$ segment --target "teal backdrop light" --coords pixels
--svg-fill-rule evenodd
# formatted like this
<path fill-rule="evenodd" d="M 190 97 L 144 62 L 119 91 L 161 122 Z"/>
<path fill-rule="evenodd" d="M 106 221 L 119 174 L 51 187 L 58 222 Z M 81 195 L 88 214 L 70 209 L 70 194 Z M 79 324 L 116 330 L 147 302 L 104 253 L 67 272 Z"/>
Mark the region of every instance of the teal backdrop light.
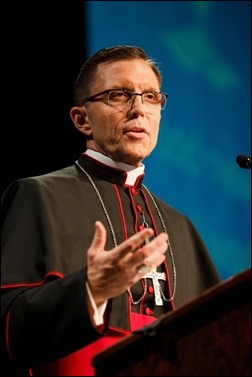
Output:
<path fill-rule="evenodd" d="M 88 55 L 93 54 L 96 50 L 112 45 L 125 44 L 138 45 L 144 48 L 152 58 L 155 58 L 164 76 L 163 90 L 169 93 L 168 105 L 162 114 L 158 145 L 150 157 L 145 160 L 146 170 L 145 184 L 160 197 L 190 218 L 198 228 L 220 274 L 223 279 L 237 274 L 251 266 L 251 170 L 240 168 L 235 161 L 238 154 L 251 156 L 251 1 L 87 1 L 86 8 Z"/>

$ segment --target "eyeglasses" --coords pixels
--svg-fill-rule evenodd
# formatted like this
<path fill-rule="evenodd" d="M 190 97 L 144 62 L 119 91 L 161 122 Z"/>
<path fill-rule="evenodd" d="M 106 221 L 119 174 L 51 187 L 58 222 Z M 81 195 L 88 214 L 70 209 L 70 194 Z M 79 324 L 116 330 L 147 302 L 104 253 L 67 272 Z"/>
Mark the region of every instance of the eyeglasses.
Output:
<path fill-rule="evenodd" d="M 125 110 L 126 107 L 133 104 L 136 96 L 141 96 L 143 103 L 152 108 L 159 109 L 163 110 L 165 108 L 168 96 L 167 93 L 152 91 L 146 91 L 142 93 L 138 93 L 125 89 L 108 89 L 88 97 L 83 100 L 82 105 L 89 101 L 93 102 L 98 101 L 104 101 L 104 95 L 106 95 L 105 102 L 108 106 L 111 106 L 119 110 Z M 101 99 L 97 97 L 102 96 Z"/>

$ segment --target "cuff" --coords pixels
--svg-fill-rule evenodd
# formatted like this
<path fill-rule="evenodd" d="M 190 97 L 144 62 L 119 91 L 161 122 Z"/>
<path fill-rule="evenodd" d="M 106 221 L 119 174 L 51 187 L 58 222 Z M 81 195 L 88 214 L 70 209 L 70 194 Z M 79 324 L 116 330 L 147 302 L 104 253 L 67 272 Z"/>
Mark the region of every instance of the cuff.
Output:
<path fill-rule="evenodd" d="M 97 305 L 96 305 L 90 289 L 88 282 L 86 282 L 86 286 L 92 308 L 94 312 L 93 315 L 93 320 L 96 326 L 102 325 L 104 322 L 103 318 L 104 314 L 107 304 L 107 300 L 105 301 L 97 307 Z"/>

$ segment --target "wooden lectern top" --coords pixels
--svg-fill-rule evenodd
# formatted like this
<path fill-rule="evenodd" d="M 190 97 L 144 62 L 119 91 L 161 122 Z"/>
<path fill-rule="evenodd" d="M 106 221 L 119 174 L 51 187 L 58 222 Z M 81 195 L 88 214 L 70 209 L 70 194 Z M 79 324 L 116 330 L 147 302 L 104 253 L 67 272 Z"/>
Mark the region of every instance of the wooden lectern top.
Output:
<path fill-rule="evenodd" d="M 108 375 L 115 376 L 251 376 L 251 268 L 233 277 L 229 278 L 207 290 L 192 301 L 180 308 L 166 314 L 153 323 L 135 332 L 99 353 L 93 359 L 93 365 L 95 369 L 96 376 Z"/>

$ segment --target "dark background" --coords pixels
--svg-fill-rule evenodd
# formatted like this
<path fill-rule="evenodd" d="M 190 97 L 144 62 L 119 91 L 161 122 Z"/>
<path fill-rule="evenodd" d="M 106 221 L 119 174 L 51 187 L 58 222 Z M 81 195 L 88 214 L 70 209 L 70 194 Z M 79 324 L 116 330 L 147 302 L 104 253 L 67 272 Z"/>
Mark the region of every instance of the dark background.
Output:
<path fill-rule="evenodd" d="M 1 11 L 4 27 L 2 51 L 1 58 L 3 66 L 2 75 L 2 124 L 1 128 L 2 156 L 1 194 L 10 182 L 17 178 L 39 174 L 60 168 L 73 163 L 74 159 L 78 158 L 84 147 L 84 142 L 81 135 L 75 128 L 69 116 L 69 110 L 72 104 L 72 92 L 75 79 L 82 63 L 86 58 L 86 45 L 84 28 L 85 20 L 85 2 L 77 0 L 72 2 L 59 2 L 57 6 L 54 2 L 14 2 L 6 3 Z"/>

